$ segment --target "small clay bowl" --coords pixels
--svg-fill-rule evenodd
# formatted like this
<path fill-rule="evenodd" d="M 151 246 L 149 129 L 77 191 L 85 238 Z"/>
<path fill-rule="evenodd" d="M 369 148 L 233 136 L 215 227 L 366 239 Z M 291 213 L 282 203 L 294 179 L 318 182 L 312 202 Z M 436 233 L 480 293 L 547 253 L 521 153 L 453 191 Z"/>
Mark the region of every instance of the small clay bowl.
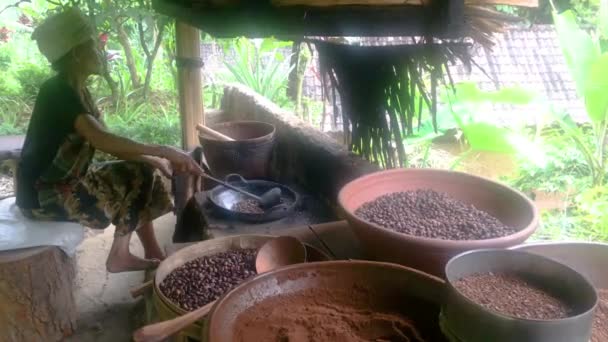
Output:
<path fill-rule="evenodd" d="M 442 310 L 444 330 L 460 340 L 470 342 L 511 342 L 515 341 L 538 342 L 586 342 L 590 340 L 595 308 L 597 306 L 598 298 L 596 291 L 588 279 L 570 267 L 543 256 L 522 251 L 502 249 L 488 249 L 466 252 L 458 255 L 451 259 L 446 266 L 447 288 L 447 300 Z M 471 300 L 458 291 L 453 284 L 460 279 L 476 274 L 488 272 L 513 274 L 528 280 L 562 300 L 573 309 L 571 316 L 563 319 L 543 320 L 523 319 L 503 314 L 490 310 Z M 498 292 L 497 296 L 507 295 Z"/>

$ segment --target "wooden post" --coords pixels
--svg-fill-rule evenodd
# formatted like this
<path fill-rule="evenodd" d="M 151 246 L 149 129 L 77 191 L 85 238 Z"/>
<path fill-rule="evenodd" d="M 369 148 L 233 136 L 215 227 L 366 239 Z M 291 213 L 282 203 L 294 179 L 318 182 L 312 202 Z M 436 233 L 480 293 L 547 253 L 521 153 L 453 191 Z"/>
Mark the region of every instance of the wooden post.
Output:
<path fill-rule="evenodd" d="M 202 63 L 200 51 L 200 31 L 196 28 L 182 22 L 176 22 L 176 50 L 177 54 L 176 58 L 178 69 L 178 81 L 179 101 L 182 130 L 182 144 L 184 149 L 191 150 L 199 145 L 198 137 L 196 129 L 196 125 L 200 123 L 204 123 L 204 119 L 202 93 L 202 80 L 201 73 Z"/>

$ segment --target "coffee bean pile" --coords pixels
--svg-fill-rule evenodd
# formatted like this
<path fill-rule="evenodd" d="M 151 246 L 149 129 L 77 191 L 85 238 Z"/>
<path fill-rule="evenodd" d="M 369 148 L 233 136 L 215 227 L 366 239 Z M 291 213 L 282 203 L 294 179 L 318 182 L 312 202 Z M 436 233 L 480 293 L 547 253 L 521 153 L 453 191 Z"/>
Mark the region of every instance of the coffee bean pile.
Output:
<path fill-rule="evenodd" d="M 395 231 L 416 236 L 452 240 L 479 240 L 505 236 L 515 233 L 517 229 L 502 224 L 499 220 L 487 213 L 451 197 L 447 194 L 438 192 L 428 189 L 420 189 L 414 191 L 398 192 L 385 195 L 364 204 L 355 211 L 356 215 L 371 222 Z"/>
<path fill-rule="evenodd" d="M 159 287 L 164 295 L 181 308 L 187 311 L 192 311 L 217 299 L 248 278 L 256 274 L 255 267 L 256 249 L 241 249 L 221 253 L 211 256 L 202 257 L 188 262 L 172 271 L 161 283 Z"/>
<path fill-rule="evenodd" d="M 245 199 L 247 200 L 243 200 L 236 203 L 232 206 L 231 210 L 243 213 L 252 214 L 262 214 L 266 211 L 260 207 L 260 203 L 258 201 L 251 199 Z"/>
<path fill-rule="evenodd" d="M 462 278 L 454 283 L 454 287 L 466 297 L 490 310 L 507 315 L 525 319 L 549 320 L 567 318 L 573 312 L 572 308 L 563 301 L 519 276 L 511 274 L 482 273 Z"/>

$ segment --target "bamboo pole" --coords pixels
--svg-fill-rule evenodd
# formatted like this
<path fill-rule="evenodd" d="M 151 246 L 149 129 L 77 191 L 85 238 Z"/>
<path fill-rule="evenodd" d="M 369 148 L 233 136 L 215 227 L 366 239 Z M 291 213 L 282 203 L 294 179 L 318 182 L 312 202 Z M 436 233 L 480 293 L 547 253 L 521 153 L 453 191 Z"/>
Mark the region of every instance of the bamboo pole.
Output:
<path fill-rule="evenodd" d="M 187 24 L 178 21 L 176 24 L 176 49 L 178 65 L 178 80 L 179 102 L 182 130 L 182 144 L 184 149 L 191 150 L 199 144 L 196 125 L 200 123 L 204 123 L 204 114 L 202 92 L 202 85 L 200 43 L 200 31 L 196 28 Z"/>

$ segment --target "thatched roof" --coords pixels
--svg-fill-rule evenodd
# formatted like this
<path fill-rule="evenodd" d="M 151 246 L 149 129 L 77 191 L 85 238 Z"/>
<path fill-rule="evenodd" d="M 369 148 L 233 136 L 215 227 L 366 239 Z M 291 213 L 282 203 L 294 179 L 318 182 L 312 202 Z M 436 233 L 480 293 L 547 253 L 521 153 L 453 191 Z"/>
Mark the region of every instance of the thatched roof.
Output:
<path fill-rule="evenodd" d="M 233 37 L 237 36 L 260 37 L 276 36 L 286 39 L 308 36 L 432 36 L 442 38 L 460 38 L 464 36 L 470 36 L 482 43 L 487 43 L 492 33 L 499 31 L 503 22 L 512 20 L 513 18 L 492 10 L 494 5 L 501 4 L 524 6 L 537 6 L 537 0 L 372 0 L 262 0 L 252 1 L 230 0 L 152 0 L 157 11 L 193 25 L 217 37 Z"/>

